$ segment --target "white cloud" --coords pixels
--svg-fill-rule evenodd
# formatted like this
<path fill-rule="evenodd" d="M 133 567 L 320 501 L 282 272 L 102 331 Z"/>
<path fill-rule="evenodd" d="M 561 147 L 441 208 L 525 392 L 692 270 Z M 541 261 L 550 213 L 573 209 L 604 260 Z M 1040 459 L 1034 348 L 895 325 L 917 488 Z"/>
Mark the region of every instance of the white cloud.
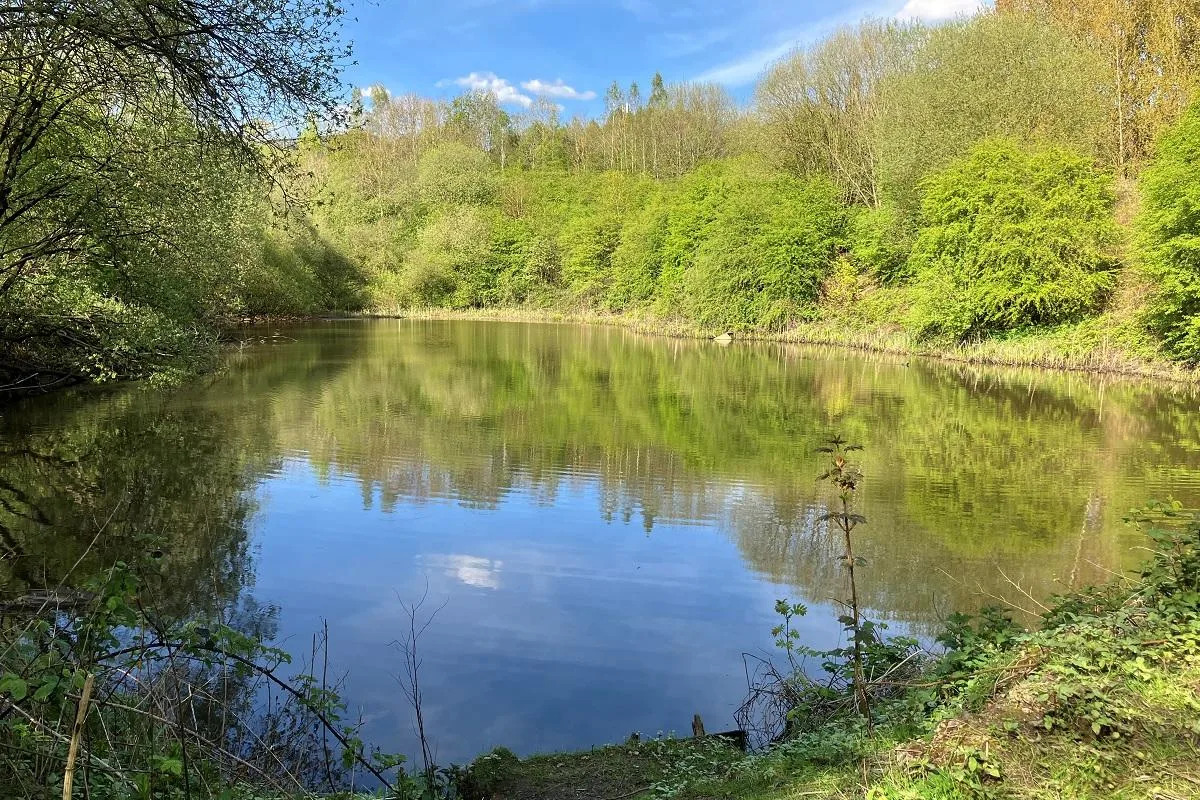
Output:
<path fill-rule="evenodd" d="M 980 0 L 908 0 L 896 15 L 897 19 L 917 19 L 927 21 L 937 21 L 950 19 L 959 15 L 968 16 L 977 13 L 984 7 L 984 2 Z"/>
<path fill-rule="evenodd" d="M 561 78 L 550 81 L 535 79 L 521 82 L 520 87 L 526 91 L 524 93 L 508 80 L 488 71 L 470 73 L 460 78 L 438 81 L 438 86 L 455 85 L 473 92 L 482 92 L 490 94 L 500 103 L 517 104 L 524 108 L 530 108 L 534 101 L 533 96 L 571 100 L 587 101 L 595 99 L 596 93 L 590 90 L 580 91 L 567 84 Z"/>
<path fill-rule="evenodd" d="M 370 105 L 372 102 L 372 96 L 374 91 L 378 90 L 382 90 L 385 92 L 385 96 L 390 97 L 390 92 L 381 84 L 374 84 L 370 85 L 357 87 L 360 93 L 362 100 L 365 105 Z"/>
<path fill-rule="evenodd" d="M 533 103 L 533 98 L 522 93 L 507 80 L 491 72 L 471 72 L 466 76 L 447 81 L 441 81 L 438 85 L 454 84 L 472 91 L 490 93 L 499 103 L 514 103 L 526 108 L 530 107 Z"/>
<path fill-rule="evenodd" d="M 534 94 L 549 97 L 572 100 L 580 100 L 585 101 L 595 99 L 596 93 L 590 90 L 580 91 L 566 84 L 560 79 L 550 82 L 543 81 L 538 79 L 521 82 L 521 87 Z"/>

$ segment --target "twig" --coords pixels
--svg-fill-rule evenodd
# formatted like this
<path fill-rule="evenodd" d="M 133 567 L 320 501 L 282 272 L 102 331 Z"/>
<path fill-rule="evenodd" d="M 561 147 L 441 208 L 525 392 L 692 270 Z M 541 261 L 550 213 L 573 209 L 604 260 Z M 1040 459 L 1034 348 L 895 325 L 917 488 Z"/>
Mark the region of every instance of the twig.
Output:
<path fill-rule="evenodd" d="M 1003 569 L 997 567 L 998 572 L 1006 581 L 1031 602 L 1043 611 L 1048 613 L 1051 609 L 1047 606 L 1037 600 L 1030 592 L 1008 576 Z"/>
<path fill-rule="evenodd" d="M 398 640 L 391 643 L 403 653 L 405 666 L 405 674 L 396 678 L 403 692 L 413 707 L 427 785 L 431 790 L 435 765 L 435 757 L 426 732 L 423 711 L 423 697 L 419 682 L 419 671 L 422 663 L 418 655 L 418 640 L 433 622 L 438 613 L 449 603 L 448 599 L 430 613 L 424 623 L 418 626 L 417 616 L 428 598 L 429 590 L 427 581 L 424 592 L 418 601 L 410 605 L 401 600 L 401 606 L 409 618 L 409 629 L 403 642 Z"/>

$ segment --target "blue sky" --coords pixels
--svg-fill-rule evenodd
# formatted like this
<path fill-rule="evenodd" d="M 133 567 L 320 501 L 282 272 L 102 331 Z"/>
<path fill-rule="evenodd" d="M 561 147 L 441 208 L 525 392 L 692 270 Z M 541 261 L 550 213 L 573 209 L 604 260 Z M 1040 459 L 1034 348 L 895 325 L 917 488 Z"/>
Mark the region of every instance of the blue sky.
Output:
<path fill-rule="evenodd" d="M 669 81 L 709 80 L 724 84 L 738 99 L 746 99 L 763 68 L 798 45 L 808 43 L 839 26 L 867 17 L 915 17 L 933 21 L 975 11 L 981 0 L 714 0 L 360 0 L 351 6 L 345 32 L 355 43 L 355 63 L 345 71 L 349 84 L 363 86 L 382 84 L 395 93 L 412 92 L 426 96 L 450 97 L 472 88 L 492 91 L 510 111 L 519 111 L 540 94 L 563 106 L 563 117 L 601 113 L 605 88 L 615 79 L 624 87 L 636 80 L 645 92 L 656 69 Z"/>

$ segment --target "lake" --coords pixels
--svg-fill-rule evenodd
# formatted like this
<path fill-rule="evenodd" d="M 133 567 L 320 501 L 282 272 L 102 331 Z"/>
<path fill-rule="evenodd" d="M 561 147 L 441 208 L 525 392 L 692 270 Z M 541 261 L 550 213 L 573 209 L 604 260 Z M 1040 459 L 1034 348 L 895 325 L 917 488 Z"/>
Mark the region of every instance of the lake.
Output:
<path fill-rule="evenodd" d="M 95 539 L 77 575 L 107 560 L 162 549 L 161 575 L 147 590 L 164 609 L 217 614 L 267 632 L 302 661 L 327 623 L 331 665 L 370 742 L 416 755 L 411 715 L 396 679 L 403 662 L 393 643 L 408 631 L 401 604 L 428 595 L 425 611 L 441 609 L 420 642 L 426 722 L 441 762 L 462 762 L 500 743 L 522 754 L 623 740 L 629 733 L 688 732 L 693 712 L 712 730 L 728 728 L 746 689 L 742 655 L 771 649 L 774 600 L 785 596 L 810 605 L 800 627 L 805 644 L 826 648 L 840 641 L 833 599 L 845 596 L 838 541 L 819 519 L 831 497 L 816 448 L 835 433 L 862 444 L 860 592 L 874 617 L 886 620 L 892 632 L 931 637 L 947 614 L 1007 599 L 1031 611 L 1049 594 L 1102 580 L 1141 561 L 1142 539 L 1122 521 L 1132 507 L 1169 496 L 1200 505 L 1200 415 L 1191 389 L 1093 376 L 990 368 L 796 345 L 671 340 L 605 327 L 465 321 L 346 320 L 236 331 L 243 341 L 222 371 L 179 388 L 103 387 L 32 399 L 0 409 L 0 588 L 6 595 L 57 583 Z"/>

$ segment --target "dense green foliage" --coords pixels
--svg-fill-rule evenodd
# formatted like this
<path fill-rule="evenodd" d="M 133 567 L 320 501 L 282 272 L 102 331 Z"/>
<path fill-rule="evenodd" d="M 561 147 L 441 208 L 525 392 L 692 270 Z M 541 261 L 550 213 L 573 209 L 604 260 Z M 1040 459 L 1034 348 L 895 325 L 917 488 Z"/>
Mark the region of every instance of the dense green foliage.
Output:
<path fill-rule="evenodd" d="M 142 0 L 106 0 L 87 4 L 24 2 L 0 11 L 0 100 L 5 122 L 0 128 L 0 369 L 0 394 L 80 380 L 135 376 L 194 367 L 215 341 L 214 321 L 231 314 L 275 309 L 316 310 L 335 300 L 342 276 L 323 252 L 318 264 L 304 263 L 314 249 L 274 221 L 285 198 L 270 189 L 289 165 L 267 120 L 286 129 L 310 113 L 336 112 L 339 6 L 320 0 L 270 0 L 248 6 L 229 1 L 161 4 Z"/>
<path fill-rule="evenodd" d="M 919 329 L 962 339 L 1021 327 L 1077 320 L 1097 308 L 1112 285 L 1116 260 L 1112 252 L 1118 233 L 1112 214 L 1114 200 L 1110 178 L 1094 169 L 1086 159 L 1060 149 L 1027 150 L 1007 141 L 994 140 L 977 145 L 967 157 L 933 176 L 925 183 L 921 231 L 909 259 L 919 298 L 913 312 Z"/>
<path fill-rule="evenodd" d="M 877 102 L 883 111 L 872 134 L 876 141 L 879 178 L 883 193 L 913 211 L 921 205 L 923 178 L 966 153 L 977 142 L 997 137 L 1062 146 L 1105 165 L 1111 164 L 1109 100 L 1097 87 L 1104 86 L 1103 64 L 1089 48 L 1072 42 L 1062 30 L 1037 18 L 1012 15 L 985 15 L 966 22 L 954 23 L 931 31 L 926 42 L 914 52 L 912 66 L 882 77 Z"/>
<path fill-rule="evenodd" d="M 829 329 L 904 330 L 910 341 L 946 346 L 996 337 L 1039 339 L 1055 358 L 1089 360 L 1092 352 L 1136 351 L 1138 357 L 1187 356 L 1161 325 L 1140 326 L 1129 306 L 1145 304 L 1140 275 L 1149 274 L 1178 305 L 1192 292 L 1185 282 L 1171 288 L 1193 220 L 1163 230 L 1159 258 L 1170 270 L 1131 271 L 1122 224 L 1130 187 L 1118 189 L 1114 168 L 1123 156 L 1103 59 L 1069 21 L 1051 21 L 1039 11 L 1007 11 L 929 28 L 913 23 L 866 22 L 786 58 L 764 75 L 751 112 L 739 115 L 716 87 L 664 84 L 657 75 L 646 103 L 637 88 L 611 87 L 604 119 L 560 124 L 556 110 L 539 101 L 526 115 L 511 118 L 489 94 L 468 95 L 449 104 L 376 90 L 348 131 L 304 149 L 303 161 L 314 176 L 308 187 L 318 199 L 313 228 L 363 271 L 365 310 L 393 313 L 414 309 L 512 307 L 634 315 L 701 330 L 798 331 L 803 338 L 829 338 Z M 1170 142 L 1196 139 L 1185 120 Z M 1170 352 L 1157 348 L 1162 333 Z"/>
<path fill-rule="evenodd" d="M 391 235 L 389 260 L 380 264 L 371 234 L 376 224 L 351 220 L 332 210 L 317 216 L 347 239 L 347 253 L 372 265 L 367 292 L 379 308 L 448 306 L 454 308 L 529 303 L 618 310 L 645 308 L 714 325 L 782 327 L 810 309 L 844 239 L 845 214 L 829 181 L 795 179 L 745 159 L 716 161 L 676 179 L 660 181 L 619 172 L 573 174 L 546 169 L 501 174 L 476 151 L 451 143 L 425 152 L 417 163 L 417 179 L 408 197 L 396 198 L 395 222 L 405 227 Z"/>
<path fill-rule="evenodd" d="M 1200 361 L 1200 104 L 1194 104 L 1175 127 L 1160 142 L 1155 159 L 1142 178 L 1143 194 L 1138 226 L 1143 266 L 1158 288 L 1157 293 L 1147 310 L 1150 323 L 1175 353 L 1191 362 Z"/>
<path fill-rule="evenodd" d="M 1190 160 L 1198 133 L 1194 112 L 1173 127 L 1198 78 L 1195 17 L 1137 7 L 1108 27 L 1103 8 L 1080 14 L 1053 0 L 1001 2 L 999 10 L 938 26 L 867 20 L 772 64 L 743 110 L 718 85 L 664 82 L 608 88 L 602 117 L 559 121 L 560 107 L 539 96 L 516 115 L 485 91 L 441 101 L 374 88 L 342 106 L 337 87 L 339 7 L 314 0 L 274 0 L 262 5 L 187 3 L 174 18 L 142 0 L 115 0 L 66 17 L 53 4 L 27 3 L 0 16 L 0 96 L 20 123 L 0 131 L 0 144 L 15 169 L 0 174 L 0 367 L 5 391 L 195 368 L 212 349 L 220 323 L 239 315 L 505 307 L 632 315 L 708 331 L 732 329 L 838 339 L 830 331 L 893 332 L 940 347 L 991 336 L 1037 341 L 1056 360 L 1103 362 L 1112 348 L 1141 357 L 1196 360 L 1194 220 L 1187 212 Z M 1132 186 L 1116 182 L 1142 169 L 1149 139 L 1169 130 L 1147 175 L 1137 250 L 1123 246 Z M 302 132 L 293 148 L 278 146 L 288 130 Z M 71 47 L 87 55 L 86 64 L 62 60 Z"/>

